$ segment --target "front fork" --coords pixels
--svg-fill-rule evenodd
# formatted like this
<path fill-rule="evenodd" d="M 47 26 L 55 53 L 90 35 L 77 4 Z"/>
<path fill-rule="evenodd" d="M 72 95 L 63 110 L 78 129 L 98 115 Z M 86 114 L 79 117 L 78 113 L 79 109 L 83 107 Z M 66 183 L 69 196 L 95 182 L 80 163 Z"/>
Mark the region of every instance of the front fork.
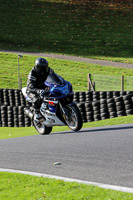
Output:
<path fill-rule="evenodd" d="M 62 115 L 64 120 L 68 119 L 67 118 L 66 112 L 61 103 L 59 101 L 59 106 L 61 110 Z"/>
<path fill-rule="evenodd" d="M 60 102 L 59 101 L 59 105 L 62 112 L 62 117 L 63 115 L 64 120 L 68 120 L 69 116 L 66 108 L 65 110 L 64 108 Z M 76 104 L 73 102 L 70 104 L 68 104 L 69 106 L 74 105 Z"/>

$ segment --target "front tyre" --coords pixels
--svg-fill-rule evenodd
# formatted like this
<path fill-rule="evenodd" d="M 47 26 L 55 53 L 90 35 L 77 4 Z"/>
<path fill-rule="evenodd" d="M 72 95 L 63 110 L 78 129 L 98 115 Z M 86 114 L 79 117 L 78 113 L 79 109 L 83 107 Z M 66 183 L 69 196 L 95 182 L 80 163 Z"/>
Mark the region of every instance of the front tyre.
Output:
<path fill-rule="evenodd" d="M 82 127 L 83 123 L 81 114 L 76 104 L 72 104 L 68 105 L 64 108 L 66 115 L 65 114 L 65 119 L 66 123 L 71 130 L 76 131 L 80 130 Z"/>
<path fill-rule="evenodd" d="M 43 135 L 47 135 L 51 133 L 52 129 L 52 127 L 47 127 L 43 124 L 40 126 L 37 125 L 34 121 L 33 119 L 33 125 L 39 134 Z"/>

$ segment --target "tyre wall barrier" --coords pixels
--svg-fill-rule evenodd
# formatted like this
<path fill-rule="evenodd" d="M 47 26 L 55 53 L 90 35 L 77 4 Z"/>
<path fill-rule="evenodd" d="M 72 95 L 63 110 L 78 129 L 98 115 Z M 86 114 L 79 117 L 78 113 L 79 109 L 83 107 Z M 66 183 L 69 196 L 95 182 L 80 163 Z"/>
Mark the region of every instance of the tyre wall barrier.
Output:
<path fill-rule="evenodd" d="M 107 119 L 122 116 L 132 115 L 133 113 L 133 92 L 131 91 L 122 92 L 118 91 L 107 91 L 95 92 L 89 91 L 91 92 L 75 92 L 74 95 L 74 100 L 77 104 L 82 116 L 83 122 L 89 122 Z M 0 89 L 0 127 L 27 127 L 32 126 L 31 119 L 25 115 L 24 110 L 25 107 L 29 106 L 29 104 L 25 99 L 22 94 L 21 90 L 15 89 Z"/>

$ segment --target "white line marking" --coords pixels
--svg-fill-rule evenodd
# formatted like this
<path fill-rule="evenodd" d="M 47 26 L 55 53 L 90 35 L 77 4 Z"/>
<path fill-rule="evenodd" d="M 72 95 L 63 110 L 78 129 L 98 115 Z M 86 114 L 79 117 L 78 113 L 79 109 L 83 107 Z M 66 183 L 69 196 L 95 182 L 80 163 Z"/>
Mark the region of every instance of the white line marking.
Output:
<path fill-rule="evenodd" d="M 92 185 L 97 186 L 101 188 L 114 190 L 122 192 L 133 193 L 133 188 L 118 186 L 105 184 L 94 182 L 90 182 L 77 179 L 68 178 L 59 176 L 57 176 L 46 174 L 34 172 L 24 171 L 19 170 L 5 169 L 0 168 L 0 172 L 6 172 L 17 173 L 22 174 L 35 176 L 40 177 L 50 178 L 62 180 L 68 182 L 75 182 L 88 185 Z"/>

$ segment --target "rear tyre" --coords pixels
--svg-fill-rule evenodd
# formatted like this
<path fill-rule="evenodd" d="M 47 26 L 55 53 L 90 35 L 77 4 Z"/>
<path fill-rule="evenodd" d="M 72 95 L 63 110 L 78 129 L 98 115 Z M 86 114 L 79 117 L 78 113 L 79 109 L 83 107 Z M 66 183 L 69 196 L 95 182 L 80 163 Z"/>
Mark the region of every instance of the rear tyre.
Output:
<path fill-rule="evenodd" d="M 65 120 L 66 123 L 71 130 L 76 131 L 80 130 L 82 128 L 83 122 L 81 114 L 76 104 L 70 104 L 72 105 L 67 105 L 64 109 L 66 113 Z"/>
<path fill-rule="evenodd" d="M 40 135 L 47 135 L 51 133 L 52 129 L 52 127 L 47 127 L 44 125 L 40 126 L 42 127 L 36 125 L 34 122 L 34 119 L 33 121 L 33 125 L 37 131 Z"/>

